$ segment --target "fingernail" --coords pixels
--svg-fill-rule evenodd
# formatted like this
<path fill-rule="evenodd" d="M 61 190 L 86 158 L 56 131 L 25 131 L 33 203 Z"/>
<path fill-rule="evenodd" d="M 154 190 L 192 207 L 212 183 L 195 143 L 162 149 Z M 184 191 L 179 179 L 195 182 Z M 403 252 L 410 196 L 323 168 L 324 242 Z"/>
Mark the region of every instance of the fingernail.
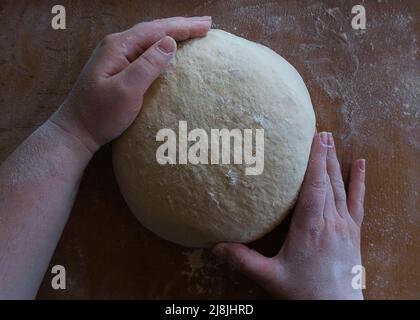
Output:
<path fill-rule="evenodd" d="M 158 49 L 162 51 L 163 53 L 168 54 L 175 52 L 177 46 L 175 40 L 172 38 L 168 36 L 165 36 L 163 39 L 162 38 L 158 44 Z"/>
<path fill-rule="evenodd" d="M 319 134 L 322 146 L 327 147 L 331 147 L 331 145 L 329 143 L 329 133 L 327 132 L 322 132 Z"/>
<path fill-rule="evenodd" d="M 358 162 L 359 169 L 364 172 L 365 170 L 365 164 L 366 160 L 364 159 L 360 159 Z"/>
<path fill-rule="evenodd" d="M 206 27 L 206 28 L 211 27 L 212 23 L 212 20 L 199 20 L 195 22 L 196 27 L 197 26 Z"/>
<path fill-rule="evenodd" d="M 194 17 L 190 17 L 191 21 L 199 22 L 202 21 L 208 21 L 212 20 L 212 17 L 210 16 L 196 16 Z"/>

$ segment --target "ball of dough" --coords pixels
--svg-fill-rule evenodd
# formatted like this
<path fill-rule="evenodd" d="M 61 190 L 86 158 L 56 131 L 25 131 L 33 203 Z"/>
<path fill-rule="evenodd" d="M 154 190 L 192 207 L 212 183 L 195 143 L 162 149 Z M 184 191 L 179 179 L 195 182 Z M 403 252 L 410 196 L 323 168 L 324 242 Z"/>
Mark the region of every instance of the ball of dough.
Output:
<path fill-rule="evenodd" d="M 185 246 L 208 247 L 223 241 L 247 243 L 257 239 L 270 231 L 282 221 L 295 203 L 306 169 L 312 140 L 315 129 L 315 116 L 308 91 L 300 75 L 287 61 L 267 47 L 241 38 L 220 30 L 211 30 L 206 37 L 192 40 L 180 44 L 176 56 L 166 70 L 154 83 L 145 95 L 142 108 L 134 123 L 113 143 L 113 160 L 115 174 L 121 191 L 129 207 L 143 225 L 163 238 Z M 264 129 L 264 169 L 261 175 L 245 175 L 245 164 L 158 164 L 155 153 L 162 142 L 156 141 L 156 134 L 160 129 L 169 128 L 178 133 L 179 121 L 187 121 L 189 131 L 196 128 L 202 128 L 210 135 L 210 129 Z"/>

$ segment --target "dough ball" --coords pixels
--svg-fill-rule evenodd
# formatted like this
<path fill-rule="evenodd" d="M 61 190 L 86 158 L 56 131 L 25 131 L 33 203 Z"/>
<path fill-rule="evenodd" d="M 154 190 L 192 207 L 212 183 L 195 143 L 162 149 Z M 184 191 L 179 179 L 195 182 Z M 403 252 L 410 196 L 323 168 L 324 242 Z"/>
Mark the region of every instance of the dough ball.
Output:
<path fill-rule="evenodd" d="M 182 245 L 196 247 L 208 247 L 223 241 L 247 243 L 257 239 L 269 232 L 283 220 L 295 203 L 306 169 L 315 127 L 315 117 L 308 91 L 298 72 L 284 59 L 269 48 L 220 30 L 211 30 L 206 37 L 192 40 L 180 44 L 176 56 L 163 74 L 158 78 L 147 92 L 140 112 L 134 123 L 113 143 L 113 160 L 115 174 L 121 191 L 129 207 L 144 226 L 166 239 Z M 188 132 L 196 128 L 204 129 L 210 137 L 211 129 L 241 129 L 253 129 L 253 138 L 255 143 L 255 129 L 264 129 L 264 171 L 258 175 L 246 175 L 245 164 L 188 164 L 170 164 L 162 165 L 157 162 L 156 153 L 163 141 L 156 141 L 157 132 L 164 128 L 172 129 L 178 136 L 179 121 L 187 121 Z"/>

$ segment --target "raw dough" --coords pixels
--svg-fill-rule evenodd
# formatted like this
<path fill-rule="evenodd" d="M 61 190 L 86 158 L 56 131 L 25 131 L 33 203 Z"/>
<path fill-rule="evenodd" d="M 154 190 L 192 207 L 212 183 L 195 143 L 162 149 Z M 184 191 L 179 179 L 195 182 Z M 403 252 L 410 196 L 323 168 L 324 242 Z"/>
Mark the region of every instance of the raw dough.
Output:
<path fill-rule="evenodd" d="M 220 241 L 250 242 L 266 234 L 282 221 L 294 204 L 306 170 L 312 138 L 315 130 L 315 118 L 309 94 L 301 76 L 288 62 L 269 48 L 220 30 L 211 30 L 206 37 L 188 41 L 180 45 L 172 63 L 147 92 L 142 108 L 136 120 L 113 145 L 113 158 L 115 174 L 122 193 L 129 207 L 144 226 L 166 239 L 187 246 L 208 247 Z M 265 132 L 264 172 L 260 175 L 245 175 L 245 165 L 204 165 L 158 164 L 156 160 L 156 150 L 163 142 L 156 142 L 156 133 L 163 128 L 170 128 L 177 132 L 180 119 L 188 122 L 188 130 L 203 128 L 210 134 L 210 129 L 250 129 L 263 128 Z"/>

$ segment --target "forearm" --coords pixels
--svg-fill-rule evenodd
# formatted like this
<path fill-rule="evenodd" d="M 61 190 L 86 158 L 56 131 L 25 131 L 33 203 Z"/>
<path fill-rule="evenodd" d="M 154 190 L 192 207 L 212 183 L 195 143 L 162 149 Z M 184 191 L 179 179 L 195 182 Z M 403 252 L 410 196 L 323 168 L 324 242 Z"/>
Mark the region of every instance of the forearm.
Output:
<path fill-rule="evenodd" d="M 25 141 L 0 167 L 0 298 L 31 298 L 35 295 L 68 217 L 82 172 L 95 151 L 102 145 L 119 136 L 135 119 L 140 109 L 143 96 L 152 83 L 166 67 L 174 56 L 176 51 L 176 42 L 206 35 L 211 26 L 211 17 L 199 17 L 183 18 L 177 17 L 137 24 L 128 30 L 107 36 L 98 46 L 84 68 L 80 77 L 63 105 L 52 117 L 54 123 L 48 121 Z"/>
<path fill-rule="evenodd" d="M 80 179 L 85 168 L 92 156 L 92 152 L 79 140 L 74 136 L 48 120 L 20 145 L 0 166 L 0 298 L 33 298 L 36 293 L 60 237 L 73 203 Z"/>

